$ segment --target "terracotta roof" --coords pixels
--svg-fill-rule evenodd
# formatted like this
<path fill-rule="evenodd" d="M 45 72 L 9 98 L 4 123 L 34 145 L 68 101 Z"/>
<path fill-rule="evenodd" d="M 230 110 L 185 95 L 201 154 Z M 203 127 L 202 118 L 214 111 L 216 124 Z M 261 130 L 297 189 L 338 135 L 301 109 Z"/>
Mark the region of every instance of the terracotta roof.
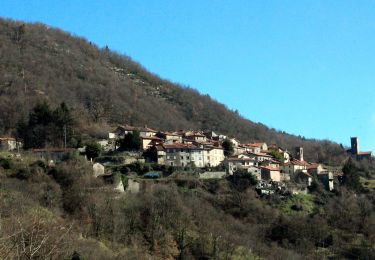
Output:
<path fill-rule="evenodd" d="M 187 137 L 206 137 L 203 133 L 195 131 L 191 131 L 193 132 L 186 132 L 185 135 Z"/>
<path fill-rule="evenodd" d="M 247 146 L 254 147 L 258 147 L 259 148 L 265 144 L 264 142 L 262 143 L 253 143 L 247 144 Z"/>
<path fill-rule="evenodd" d="M 280 171 L 280 169 L 278 168 L 273 167 L 269 166 L 262 166 L 261 169 L 264 169 L 272 171 Z"/>
<path fill-rule="evenodd" d="M 248 154 L 254 155 L 260 157 L 273 157 L 265 153 L 258 153 L 252 152 L 248 152 Z"/>
<path fill-rule="evenodd" d="M 0 141 L 15 141 L 16 139 L 12 137 L 0 137 Z"/>
<path fill-rule="evenodd" d="M 144 139 L 157 141 L 161 141 L 163 140 L 157 137 L 152 137 L 144 136 L 140 136 L 141 139 Z"/>
<path fill-rule="evenodd" d="M 304 161 L 296 160 L 298 159 L 293 159 L 293 160 L 285 164 L 286 165 L 294 165 L 305 166 L 309 166 L 310 164 Z"/>
<path fill-rule="evenodd" d="M 271 160 L 267 160 L 270 162 L 280 164 L 280 161 L 273 159 L 269 159 Z"/>
<path fill-rule="evenodd" d="M 165 150 L 163 146 L 164 145 L 156 145 L 155 147 L 157 151 L 165 151 Z"/>
<path fill-rule="evenodd" d="M 120 128 L 126 131 L 134 131 L 147 132 L 151 132 L 156 133 L 159 132 L 155 130 L 147 127 L 148 126 L 141 127 L 137 127 L 128 125 L 122 126 L 121 125 L 117 127 Z"/>
<path fill-rule="evenodd" d="M 358 155 L 372 155 L 372 152 L 359 152 Z"/>
<path fill-rule="evenodd" d="M 162 132 L 162 134 L 172 136 L 181 136 L 182 134 L 175 132 Z"/>
<path fill-rule="evenodd" d="M 226 160 L 231 161 L 254 161 L 254 159 L 252 158 L 242 158 L 234 157 L 230 157 Z"/>
<path fill-rule="evenodd" d="M 190 144 L 175 143 L 173 144 L 168 144 L 164 145 L 164 148 L 167 149 L 202 149 L 194 145 Z"/>
<path fill-rule="evenodd" d="M 307 169 L 316 169 L 321 165 L 317 163 L 313 163 L 309 165 L 308 164 Z"/>

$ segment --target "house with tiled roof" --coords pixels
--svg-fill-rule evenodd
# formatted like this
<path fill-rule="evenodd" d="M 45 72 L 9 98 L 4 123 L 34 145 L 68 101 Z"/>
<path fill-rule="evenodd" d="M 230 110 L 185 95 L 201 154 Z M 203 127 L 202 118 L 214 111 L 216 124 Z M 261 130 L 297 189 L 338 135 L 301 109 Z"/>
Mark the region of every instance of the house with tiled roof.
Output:
<path fill-rule="evenodd" d="M 277 182 L 281 182 L 282 180 L 281 175 L 280 168 L 276 167 L 266 166 L 262 166 L 261 169 L 261 176 L 262 180 L 272 181 Z"/>
<path fill-rule="evenodd" d="M 312 163 L 307 166 L 307 170 L 311 175 L 316 176 L 320 173 L 327 170 L 325 168 L 322 164 L 316 163 Z"/>
<path fill-rule="evenodd" d="M 185 167 L 186 166 L 193 165 L 200 168 L 205 166 L 204 153 L 204 149 L 191 144 L 174 143 L 176 144 L 164 145 L 166 155 L 165 164 L 169 166 Z"/>
<path fill-rule="evenodd" d="M 273 158 L 272 156 L 266 153 L 262 152 L 257 153 L 249 152 L 248 151 L 247 155 L 255 159 L 258 163 L 260 162 L 272 160 Z"/>
<path fill-rule="evenodd" d="M 155 136 L 140 136 L 140 137 L 142 144 L 142 150 L 145 151 L 152 147 L 153 146 L 158 144 L 162 144 L 163 143 L 162 139 Z"/>
<path fill-rule="evenodd" d="M 302 172 L 307 172 L 307 168 L 310 164 L 304 161 L 302 161 L 295 159 L 293 159 L 289 162 L 288 162 L 281 166 L 281 168 L 282 172 L 290 174 L 292 176 L 293 176 L 297 173 Z"/>
<path fill-rule="evenodd" d="M 189 131 L 185 133 L 184 136 L 186 139 L 198 142 L 203 142 L 207 141 L 207 137 L 202 133 L 198 131 Z"/>
<path fill-rule="evenodd" d="M 258 163 L 262 166 L 268 166 L 276 168 L 279 168 L 281 164 L 281 163 L 273 158 L 270 158 L 261 162 Z"/>
<path fill-rule="evenodd" d="M 138 127 L 127 125 L 121 126 L 121 125 L 117 127 L 114 132 L 109 134 L 111 136 L 117 138 L 123 138 L 126 134 L 131 133 L 135 133 L 133 132 L 138 131 L 140 135 L 141 136 L 148 137 L 152 137 L 154 136 L 159 132 L 155 130 L 147 127 L 147 126 L 142 127 Z"/>
<path fill-rule="evenodd" d="M 245 154 L 247 149 L 246 148 L 244 145 L 240 144 L 236 145 L 238 146 L 233 146 L 233 153 L 234 155 L 238 155 Z"/>
<path fill-rule="evenodd" d="M 257 146 L 261 148 L 261 151 L 268 151 L 268 147 L 267 143 L 263 142 L 259 142 L 257 143 L 253 143 L 254 146 Z"/>
<path fill-rule="evenodd" d="M 296 179 L 303 184 L 304 184 L 308 187 L 311 186 L 313 179 L 312 175 L 310 174 L 306 171 L 300 171 L 302 172 L 298 172 L 296 178 L 294 179 Z"/>
<path fill-rule="evenodd" d="M 246 150 L 246 152 L 253 153 L 260 153 L 262 151 L 260 146 L 259 146 L 252 144 L 244 144 L 244 146 Z"/>
<path fill-rule="evenodd" d="M 225 158 L 224 154 L 224 150 L 222 147 L 216 146 L 205 146 L 204 149 L 205 165 L 209 167 L 214 167 L 218 166 L 223 162 Z"/>
<path fill-rule="evenodd" d="M 239 141 L 235 138 L 229 138 L 229 140 L 233 145 L 234 148 L 238 147 L 240 145 L 240 141 Z"/>
<path fill-rule="evenodd" d="M 183 135 L 181 133 L 177 132 L 161 132 L 159 131 L 156 136 L 165 140 L 163 141 L 170 144 L 176 142 L 182 143 L 183 139 Z"/>
<path fill-rule="evenodd" d="M 0 151 L 12 151 L 17 149 L 22 144 L 19 142 L 17 143 L 16 139 L 12 137 L 0 137 Z"/>
<path fill-rule="evenodd" d="M 229 157 L 225 159 L 225 164 L 229 174 L 232 174 L 238 170 L 247 170 L 248 172 L 248 169 L 257 165 L 257 163 L 255 159 L 245 155 L 239 155 L 235 156 Z"/>

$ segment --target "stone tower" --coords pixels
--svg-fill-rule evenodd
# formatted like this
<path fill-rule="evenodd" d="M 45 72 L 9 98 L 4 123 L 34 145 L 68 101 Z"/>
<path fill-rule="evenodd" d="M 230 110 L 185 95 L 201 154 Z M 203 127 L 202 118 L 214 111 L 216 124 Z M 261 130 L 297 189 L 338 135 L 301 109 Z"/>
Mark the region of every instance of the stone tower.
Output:
<path fill-rule="evenodd" d="M 303 151 L 303 147 L 297 147 L 296 150 L 296 154 L 297 160 L 304 161 Z"/>
<path fill-rule="evenodd" d="M 352 154 L 353 154 L 357 155 L 359 152 L 359 145 L 358 138 L 356 137 L 351 137 L 351 150 Z"/>

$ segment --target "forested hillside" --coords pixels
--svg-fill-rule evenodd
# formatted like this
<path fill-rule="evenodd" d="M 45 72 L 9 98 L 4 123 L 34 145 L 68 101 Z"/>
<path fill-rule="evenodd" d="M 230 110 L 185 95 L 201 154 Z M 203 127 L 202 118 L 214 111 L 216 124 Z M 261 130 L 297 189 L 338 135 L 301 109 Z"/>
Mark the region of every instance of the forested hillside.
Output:
<path fill-rule="evenodd" d="M 212 130 L 235 137 L 244 142 L 253 141 L 264 141 L 277 144 L 290 150 L 297 146 L 304 146 L 307 160 L 331 163 L 341 163 L 345 156 L 343 147 L 328 141 L 308 140 L 271 129 L 264 125 L 247 120 L 206 95 L 201 95 L 197 90 L 166 81 L 147 71 L 128 57 L 112 52 L 108 48 L 100 49 L 91 42 L 41 24 L 27 24 L 2 19 L 0 25 L 0 134 L 12 134 L 18 123 L 38 101 L 46 101 L 51 105 L 56 107 L 64 101 L 74 112 L 79 121 L 78 130 L 96 134 L 94 130 L 117 124 L 147 125 L 153 128 L 164 130 L 191 129 Z M 292 115 L 282 114 L 287 117 Z"/>

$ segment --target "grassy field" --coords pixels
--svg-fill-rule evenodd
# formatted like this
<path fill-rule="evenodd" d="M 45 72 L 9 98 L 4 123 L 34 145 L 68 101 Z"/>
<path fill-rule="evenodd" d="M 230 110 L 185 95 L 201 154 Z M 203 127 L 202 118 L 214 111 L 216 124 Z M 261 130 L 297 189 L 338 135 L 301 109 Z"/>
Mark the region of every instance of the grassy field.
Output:
<path fill-rule="evenodd" d="M 307 214 L 312 213 L 315 207 L 313 195 L 309 194 L 298 194 L 292 196 L 279 204 L 279 207 L 282 212 L 288 215 L 303 215 Z M 296 210 L 296 207 L 300 209 Z"/>
<path fill-rule="evenodd" d="M 371 189 L 375 189 L 375 180 L 373 179 L 369 180 L 371 179 L 366 179 L 362 177 L 361 176 L 361 180 L 360 178 L 362 185 L 366 188 Z"/>

